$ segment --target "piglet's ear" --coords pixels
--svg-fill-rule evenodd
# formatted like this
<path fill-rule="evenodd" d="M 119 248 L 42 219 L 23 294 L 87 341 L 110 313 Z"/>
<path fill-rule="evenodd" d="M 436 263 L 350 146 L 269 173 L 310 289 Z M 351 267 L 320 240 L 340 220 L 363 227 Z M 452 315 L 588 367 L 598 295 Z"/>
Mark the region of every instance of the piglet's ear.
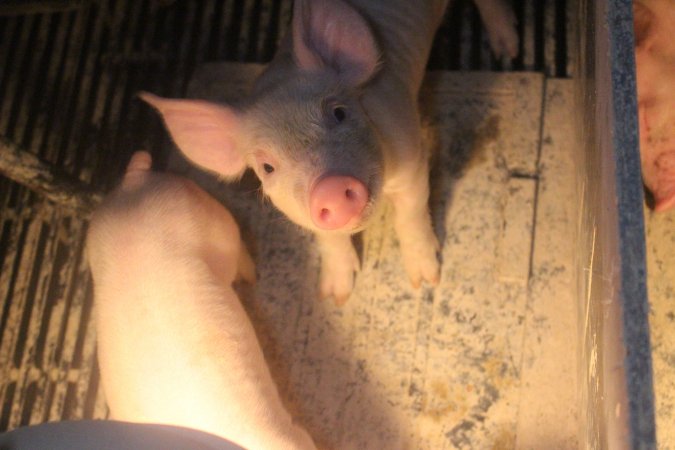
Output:
<path fill-rule="evenodd" d="M 360 85 L 372 77 L 376 71 L 379 59 L 379 53 L 373 33 L 363 16 L 348 4 L 341 0 L 296 0 L 294 6 L 292 29 L 293 36 L 293 49 L 297 64 L 301 69 L 314 70 L 326 67 L 331 68 L 349 85 Z"/>
<path fill-rule="evenodd" d="M 203 168 L 217 173 L 227 178 L 235 178 L 241 175 L 246 168 L 246 164 L 237 146 L 237 141 L 240 134 L 241 120 L 234 109 L 200 100 L 174 99 L 167 99 L 143 91 L 138 96 L 152 106 L 160 113 L 169 132 L 175 143 L 186 156 L 196 164 Z"/>

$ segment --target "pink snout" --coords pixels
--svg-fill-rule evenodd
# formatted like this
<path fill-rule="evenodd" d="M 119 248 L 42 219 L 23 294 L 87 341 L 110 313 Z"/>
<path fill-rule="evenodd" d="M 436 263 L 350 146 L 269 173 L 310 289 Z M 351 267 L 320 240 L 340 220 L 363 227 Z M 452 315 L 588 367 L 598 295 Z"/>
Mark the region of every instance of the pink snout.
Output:
<path fill-rule="evenodd" d="M 355 219 L 359 219 L 368 200 L 369 194 L 365 185 L 355 178 L 348 176 L 331 175 L 321 179 L 315 184 L 310 194 L 309 202 L 310 214 L 313 222 L 318 228 L 326 230 L 334 230 L 345 226 Z"/>

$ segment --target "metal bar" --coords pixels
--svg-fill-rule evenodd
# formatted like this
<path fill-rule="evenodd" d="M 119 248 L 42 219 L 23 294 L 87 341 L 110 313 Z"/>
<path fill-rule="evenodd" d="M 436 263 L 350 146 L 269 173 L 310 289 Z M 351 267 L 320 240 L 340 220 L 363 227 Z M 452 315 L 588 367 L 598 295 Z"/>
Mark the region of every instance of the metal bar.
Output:
<path fill-rule="evenodd" d="M 46 14 L 67 11 L 71 11 L 79 8 L 85 3 L 92 0 L 34 0 L 30 1 L 22 0 L 12 0 L 0 4 L 0 16 L 15 16 L 29 14 Z"/>

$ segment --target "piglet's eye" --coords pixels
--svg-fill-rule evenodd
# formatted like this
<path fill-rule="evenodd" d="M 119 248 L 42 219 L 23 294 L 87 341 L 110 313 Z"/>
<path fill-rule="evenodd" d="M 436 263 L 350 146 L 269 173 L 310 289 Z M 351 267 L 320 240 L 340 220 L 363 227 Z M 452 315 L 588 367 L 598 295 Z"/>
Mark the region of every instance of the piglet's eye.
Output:
<path fill-rule="evenodd" d="M 333 116 L 337 122 L 337 123 L 341 123 L 345 120 L 347 116 L 347 112 L 345 107 L 341 106 L 334 106 L 332 110 Z"/>
<path fill-rule="evenodd" d="M 263 166 L 263 170 L 267 173 L 269 174 L 274 172 L 275 170 L 275 168 L 273 166 L 268 163 L 264 163 Z"/>

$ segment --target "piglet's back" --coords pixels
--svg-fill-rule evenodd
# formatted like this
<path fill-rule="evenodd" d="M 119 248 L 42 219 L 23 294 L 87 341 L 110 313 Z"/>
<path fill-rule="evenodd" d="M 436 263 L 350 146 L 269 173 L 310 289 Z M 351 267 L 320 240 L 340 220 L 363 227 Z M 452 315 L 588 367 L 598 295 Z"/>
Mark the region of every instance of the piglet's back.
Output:
<path fill-rule="evenodd" d="M 102 382 L 112 417 L 119 420 L 168 424 L 191 427 L 221 436 L 247 448 L 276 449 L 315 448 L 305 431 L 294 424 L 282 404 L 251 324 L 231 284 L 238 272 L 249 278 L 253 277 L 251 262 L 241 242 L 237 225 L 228 211 L 193 183 L 180 177 L 149 172 L 142 163 L 136 171 L 133 158 L 122 184 L 104 203 L 94 216 L 88 236 L 88 253 L 94 281 L 96 320 Z"/>

